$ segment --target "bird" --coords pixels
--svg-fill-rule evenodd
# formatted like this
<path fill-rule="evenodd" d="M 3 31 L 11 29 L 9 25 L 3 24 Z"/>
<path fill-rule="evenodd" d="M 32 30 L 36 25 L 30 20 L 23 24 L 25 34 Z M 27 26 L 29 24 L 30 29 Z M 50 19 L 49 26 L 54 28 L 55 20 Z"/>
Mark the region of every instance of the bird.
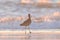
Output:
<path fill-rule="evenodd" d="M 28 14 L 28 19 L 26 20 L 21 24 L 19 25 L 21 26 L 25 26 L 25 35 L 26 33 L 26 29 L 30 30 L 29 31 L 29 33 L 31 33 L 29 25 L 31 24 L 31 16 L 32 15 Z"/>

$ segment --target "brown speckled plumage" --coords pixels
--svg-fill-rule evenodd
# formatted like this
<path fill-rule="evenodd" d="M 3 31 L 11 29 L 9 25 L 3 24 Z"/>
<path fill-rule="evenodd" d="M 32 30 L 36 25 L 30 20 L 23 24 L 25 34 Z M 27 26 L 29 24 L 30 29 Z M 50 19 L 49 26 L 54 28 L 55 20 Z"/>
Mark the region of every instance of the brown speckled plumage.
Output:
<path fill-rule="evenodd" d="M 21 24 L 19 25 L 22 26 L 29 26 L 31 23 L 31 18 L 29 13 L 28 15 L 28 19 Z"/>

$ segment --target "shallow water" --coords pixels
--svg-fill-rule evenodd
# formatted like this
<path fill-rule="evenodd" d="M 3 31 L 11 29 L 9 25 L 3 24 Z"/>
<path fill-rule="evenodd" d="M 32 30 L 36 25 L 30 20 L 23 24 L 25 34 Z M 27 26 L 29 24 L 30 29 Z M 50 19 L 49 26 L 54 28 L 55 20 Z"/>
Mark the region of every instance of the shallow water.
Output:
<path fill-rule="evenodd" d="M 4 30 L 2 31 L 0 31 L 0 40 L 60 40 L 60 31 L 56 31 L 56 30 L 53 31 L 49 30 L 51 31 L 45 30 L 40 30 L 34 31 L 32 30 L 30 35 L 28 31 L 27 31 L 26 35 L 25 32 L 20 30 L 16 31 L 17 30 L 13 31 L 9 31 L 5 30 L 7 31 Z"/>

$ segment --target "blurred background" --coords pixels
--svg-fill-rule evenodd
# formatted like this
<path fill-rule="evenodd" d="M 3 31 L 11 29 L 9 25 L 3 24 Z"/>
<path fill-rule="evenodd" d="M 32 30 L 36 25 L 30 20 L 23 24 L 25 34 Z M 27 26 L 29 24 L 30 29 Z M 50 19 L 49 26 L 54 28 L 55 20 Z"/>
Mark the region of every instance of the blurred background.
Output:
<path fill-rule="evenodd" d="M 60 6 L 59 6 L 60 1 L 59 0 L 42 0 L 42 1 L 41 0 L 27 0 L 27 1 L 24 1 L 24 0 L 0 0 L 0 30 L 20 30 L 20 29 L 23 30 L 25 28 L 21 26 L 20 25 L 23 21 L 26 20 L 28 17 L 27 17 L 28 14 L 31 14 L 31 19 L 32 19 L 32 22 L 30 26 L 29 27 L 34 30 L 40 30 L 40 29 L 60 29 L 60 8 L 59 8 Z M 41 3 L 42 5 L 39 5 Z M 52 4 L 52 5 L 49 5 L 49 4 Z M 48 5 L 45 4 L 48 4 Z M 58 5 L 55 5 L 58 4 Z M 43 4 L 42 3 L 43 3 Z M 49 5 L 49 6 L 48 5 Z M 41 6 L 41 7 L 40 6 Z M 48 7 L 47 7 L 48 6 Z M 51 6 L 51 7 L 50 7 Z"/>

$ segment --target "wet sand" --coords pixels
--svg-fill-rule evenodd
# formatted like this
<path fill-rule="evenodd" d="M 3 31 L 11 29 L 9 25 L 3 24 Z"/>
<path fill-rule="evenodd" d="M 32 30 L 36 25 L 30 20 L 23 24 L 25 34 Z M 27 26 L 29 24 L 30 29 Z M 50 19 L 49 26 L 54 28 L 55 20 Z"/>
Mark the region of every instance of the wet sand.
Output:
<path fill-rule="evenodd" d="M 31 33 L 30 35 L 27 29 L 27 33 L 26 35 L 24 29 L 23 31 L 19 30 L 21 31 L 16 30 L 18 31 L 12 31 L 8 30 L 10 31 L 6 30 L 4 31 L 0 31 L 0 40 L 60 40 L 60 31 L 55 31 L 57 30 L 54 31 L 50 30 L 52 31 L 48 30 L 49 31 L 45 30 L 39 30 L 33 31 L 35 30 L 32 31 L 31 29 Z"/>

